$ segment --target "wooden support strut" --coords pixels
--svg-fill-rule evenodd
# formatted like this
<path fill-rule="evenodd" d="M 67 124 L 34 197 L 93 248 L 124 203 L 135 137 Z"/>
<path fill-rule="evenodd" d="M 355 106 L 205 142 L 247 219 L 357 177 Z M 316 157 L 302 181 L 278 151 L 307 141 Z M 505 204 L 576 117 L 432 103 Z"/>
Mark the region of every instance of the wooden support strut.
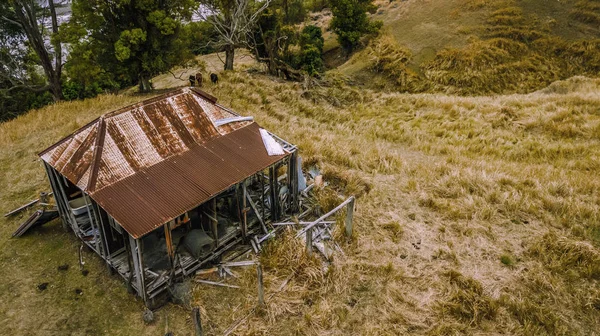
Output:
<path fill-rule="evenodd" d="M 348 226 L 350 229 L 350 234 L 352 229 L 352 220 L 354 203 L 355 197 L 351 196 L 346 200 L 336 207 L 329 212 L 323 215 L 301 230 L 297 233 L 296 237 L 299 237 L 305 234 L 309 230 L 310 230 L 315 226 L 347 205 L 350 204 L 352 205 L 352 212 L 348 208 L 350 215 L 347 214 L 346 223 L 346 234 L 348 234 Z"/>
<path fill-rule="evenodd" d="M 212 225 L 212 229 L 214 236 L 215 242 L 215 246 L 219 246 L 218 226 L 217 209 L 217 205 L 216 198 L 213 198 L 211 204 L 212 215 L 214 215 L 210 218 L 211 220 Z"/>
<path fill-rule="evenodd" d="M 246 242 L 248 230 L 247 224 L 246 197 L 243 196 L 244 195 L 246 194 L 246 185 L 244 180 L 242 184 L 243 193 L 242 202 L 242 212 L 241 221 L 242 237 Z M 239 194 L 236 188 L 236 195 L 237 196 L 239 201 Z"/>

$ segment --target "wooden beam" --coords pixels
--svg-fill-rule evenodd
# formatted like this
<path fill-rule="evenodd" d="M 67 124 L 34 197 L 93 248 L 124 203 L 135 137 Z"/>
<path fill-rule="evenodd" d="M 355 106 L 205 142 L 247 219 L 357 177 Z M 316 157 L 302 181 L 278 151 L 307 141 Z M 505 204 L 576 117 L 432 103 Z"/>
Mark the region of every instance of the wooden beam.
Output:
<path fill-rule="evenodd" d="M 265 305 L 264 293 L 263 274 L 262 265 L 259 263 L 257 266 L 258 287 L 258 303 L 260 307 L 264 307 Z"/>
<path fill-rule="evenodd" d="M 219 246 L 218 224 L 217 211 L 217 205 L 216 198 L 217 197 L 213 198 L 211 204 L 211 208 L 213 216 L 211 217 L 212 229 L 215 241 L 215 246 Z"/>
<path fill-rule="evenodd" d="M 299 237 L 305 234 L 306 232 L 307 231 L 311 229 L 325 219 L 329 217 L 341 209 L 348 204 L 352 202 L 354 205 L 354 201 L 355 197 L 351 196 L 346 200 L 336 207 L 327 213 L 323 215 L 303 229 L 299 232 L 297 233 L 296 237 Z"/>
<path fill-rule="evenodd" d="M 171 221 L 164 224 L 164 228 L 165 238 L 167 250 L 170 260 L 171 267 L 173 267 L 173 263 L 175 255 L 174 254 L 174 249 L 172 239 L 171 222 L 174 222 L 172 221 Z"/>
<path fill-rule="evenodd" d="M 246 207 L 247 207 L 245 194 L 247 193 L 246 188 L 246 183 L 245 179 L 242 183 L 243 194 L 242 195 L 242 214 L 241 223 L 242 233 L 242 237 L 246 242 L 248 229 L 247 224 L 247 214 Z M 236 192 L 236 197 L 239 197 L 239 193 Z"/>
<path fill-rule="evenodd" d="M 306 230 L 306 252 L 308 256 L 311 256 L 312 254 L 313 236 L 313 228 Z"/>
<path fill-rule="evenodd" d="M 201 322 L 200 312 L 199 308 L 195 307 L 192 311 L 192 317 L 194 325 L 195 331 L 195 336 L 203 336 L 203 330 Z"/>
<path fill-rule="evenodd" d="M 248 201 L 251 207 L 259 220 L 259 221 L 264 232 L 264 233 L 268 233 L 265 223 L 263 219 L 259 213 L 256 206 L 250 197 L 249 193 L 247 191 L 245 187 L 244 190 L 244 196 Z"/>
<path fill-rule="evenodd" d="M 352 197 L 351 201 L 347 204 L 347 210 L 345 224 L 345 232 L 347 237 L 351 237 L 352 236 L 353 224 L 353 216 L 355 203 L 355 199 Z"/>

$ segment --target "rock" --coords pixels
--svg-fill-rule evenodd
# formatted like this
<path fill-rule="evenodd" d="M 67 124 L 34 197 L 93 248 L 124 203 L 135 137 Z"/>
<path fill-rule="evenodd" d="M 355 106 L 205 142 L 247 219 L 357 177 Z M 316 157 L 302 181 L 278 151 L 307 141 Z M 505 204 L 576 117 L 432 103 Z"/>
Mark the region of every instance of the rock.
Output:
<path fill-rule="evenodd" d="M 149 324 L 153 322 L 154 320 L 154 316 L 153 312 L 149 309 L 145 309 L 145 310 L 143 313 L 143 321 L 147 324 Z"/>

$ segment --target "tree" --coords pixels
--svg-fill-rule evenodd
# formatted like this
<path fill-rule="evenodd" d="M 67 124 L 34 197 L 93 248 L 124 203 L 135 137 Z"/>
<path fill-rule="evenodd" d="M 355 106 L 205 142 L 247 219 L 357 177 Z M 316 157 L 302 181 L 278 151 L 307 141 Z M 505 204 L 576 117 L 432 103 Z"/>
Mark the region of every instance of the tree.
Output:
<path fill-rule="evenodd" d="M 3 36 L 2 43 L 3 54 L 0 60 L 0 75 L 3 81 L 11 83 L 9 90 L 25 89 L 37 92 L 50 91 L 55 101 L 62 100 L 61 76 L 62 72 L 62 50 L 61 43 L 55 37 L 59 31 L 58 23 L 54 0 L 47 0 L 47 7 L 41 7 L 35 0 L 9 0 L 0 4 L 0 32 Z M 31 69 L 26 69 L 29 65 L 24 63 L 23 55 L 29 47 L 35 54 L 35 58 L 29 57 L 28 60 L 40 66 L 43 70 L 47 82 L 41 85 L 31 81 L 29 75 Z M 45 31 L 46 18 L 50 17 L 51 33 Z"/>
<path fill-rule="evenodd" d="M 305 26 L 300 34 L 299 40 L 300 50 L 301 48 L 300 64 L 301 68 L 306 71 L 309 75 L 313 76 L 317 75 L 323 68 L 323 61 L 322 57 L 324 44 L 324 40 L 321 28 L 312 25 Z"/>
<path fill-rule="evenodd" d="M 348 56 L 353 51 L 360 42 L 361 37 L 367 34 L 376 32 L 382 25 L 381 21 L 371 22 L 366 12 L 375 13 L 376 7 L 371 0 L 330 0 L 333 16 L 331 23 L 331 27 L 338 37 L 338 41 Z"/>
<path fill-rule="evenodd" d="M 118 83 L 121 87 L 137 83 L 142 91 L 152 90 L 150 79 L 154 76 L 167 71 L 177 65 L 182 65 L 193 57 L 187 46 L 186 36 L 182 30 L 183 21 L 190 20 L 195 3 L 194 0 L 164 0 L 160 1 L 140 0 L 73 0 L 72 16 L 62 38 L 72 44 L 67 69 L 70 77 L 83 81 L 87 78 L 102 77 L 104 81 L 113 84 Z"/>
<path fill-rule="evenodd" d="M 261 13 L 270 6 L 271 0 L 199 0 L 200 7 L 196 14 L 202 19 L 212 24 L 217 34 L 217 38 L 211 42 L 215 49 L 220 50 L 224 50 L 226 55 L 224 65 L 224 70 L 233 70 L 233 65 L 236 48 L 247 46 L 247 38 Z"/>

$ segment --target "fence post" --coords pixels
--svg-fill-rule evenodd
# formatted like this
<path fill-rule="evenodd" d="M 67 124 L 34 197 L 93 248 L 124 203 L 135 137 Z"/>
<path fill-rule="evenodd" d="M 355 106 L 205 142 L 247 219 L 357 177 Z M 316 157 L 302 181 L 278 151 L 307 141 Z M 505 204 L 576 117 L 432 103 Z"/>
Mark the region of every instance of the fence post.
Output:
<path fill-rule="evenodd" d="M 306 252 L 308 256 L 311 256 L 312 254 L 313 236 L 312 228 L 311 228 L 306 231 Z"/>
<path fill-rule="evenodd" d="M 193 307 L 192 315 L 193 321 L 195 328 L 195 336 L 203 336 L 203 330 L 201 322 L 200 313 L 200 311 L 198 307 L 194 308 Z"/>
<path fill-rule="evenodd" d="M 347 211 L 345 223 L 345 232 L 347 237 L 351 237 L 352 235 L 353 216 L 355 200 L 353 196 L 351 201 L 348 203 L 347 207 Z"/>
<path fill-rule="evenodd" d="M 257 265 L 258 289 L 258 296 L 259 306 L 263 308 L 265 304 L 264 299 L 264 292 L 263 277 L 262 266 L 259 262 Z"/>

